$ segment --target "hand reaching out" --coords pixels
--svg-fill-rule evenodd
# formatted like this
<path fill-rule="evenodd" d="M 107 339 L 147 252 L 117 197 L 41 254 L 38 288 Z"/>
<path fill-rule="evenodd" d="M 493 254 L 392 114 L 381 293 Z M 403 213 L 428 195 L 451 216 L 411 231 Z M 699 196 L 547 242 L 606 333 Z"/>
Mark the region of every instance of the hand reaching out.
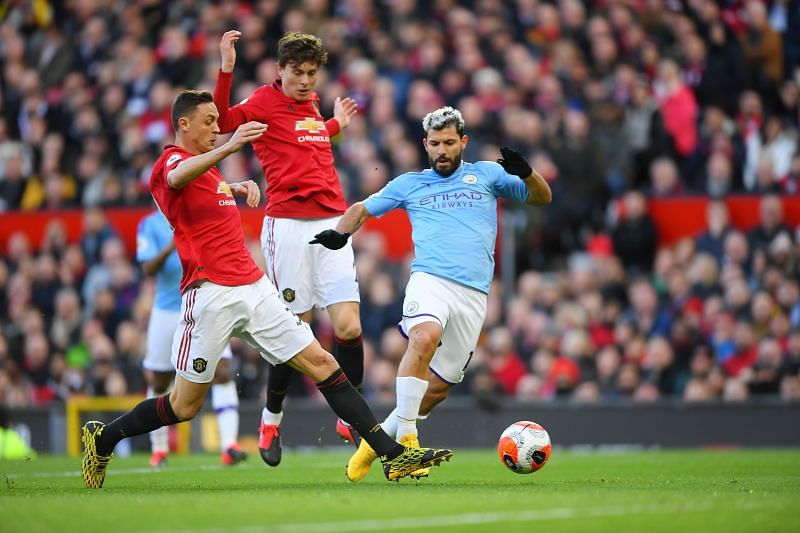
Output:
<path fill-rule="evenodd" d="M 496 161 L 504 168 L 507 173 L 519 176 L 520 178 L 525 179 L 529 177 L 532 172 L 532 168 L 525 158 L 520 153 L 513 149 L 506 147 L 501 147 L 501 153 L 502 157 Z"/>
<path fill-rule="evenodd" d="M 224 33 L 222 37 L 219 45 L 221 56 L 221 68 L 223 72 L 230 73 L 234 68 L 236 57 L 235 45 L 241 37 L 241 32 L 235 30 L 231 30 Z"/>
<path fill-rule="evenodd" d="M 255 140 L 263 134 L 267 129 L 267 125 L 259 122 L 251 121 L 239 126 L 226 144 L 232 153 L 240 151 L 244 146 L 246 144 Z"/>
<path fill-rule="evenodd" d="M 334 117 L 338 122 L 341 129 L 345 129 L 349 124 L 351 119 L 358 111 L 358 104 L 351 98 L 347 97 L 343 99 L 339 97 L 336 97 L 334 105 Z"/>
<path fill-rule="evenodd" d="M 332 250 L 338 250 L 345 246 L 350 236 L 350 233 L 340 233 L 332 229 L 328 229 L 316 234 L 314 239 L 308 242 L 311 244 L 320 244 Z"/>
<path fill-rule="evenodd" d="M 242 196 L 246 196 L 246 202 L 248 206 L 252 208 L 257 207 L 260 202 L 261 197 L 258 185 L 252 180 L 248 180 L 243 182 L 232 184 L 231 189 L 234 195 Z"/>

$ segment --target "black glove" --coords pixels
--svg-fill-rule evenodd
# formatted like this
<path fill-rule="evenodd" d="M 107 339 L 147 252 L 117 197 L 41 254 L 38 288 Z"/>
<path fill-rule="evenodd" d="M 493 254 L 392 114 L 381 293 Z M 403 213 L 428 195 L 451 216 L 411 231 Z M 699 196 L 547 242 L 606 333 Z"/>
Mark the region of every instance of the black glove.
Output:
<path fill-rule="evenodd" d="M 308 242 L 311 244 L 320 244 L 331 250 L 338 250 L 345 246 L 350 236 L 350 233 L 340 233 L 332 229 L 328 229 L 316 234 L 314 239 Z"/>
<path fill-rule="evenodd" d="M 502 157 L 496 161 L 504 168 L 507 173 L 519 176 L 520 178 L 525 179 L 529 177 L 532 172 L 532 168 L 525 158 L 520 153 L 513 149 L 508 147 L 503 147 L 500 149 Z"/>

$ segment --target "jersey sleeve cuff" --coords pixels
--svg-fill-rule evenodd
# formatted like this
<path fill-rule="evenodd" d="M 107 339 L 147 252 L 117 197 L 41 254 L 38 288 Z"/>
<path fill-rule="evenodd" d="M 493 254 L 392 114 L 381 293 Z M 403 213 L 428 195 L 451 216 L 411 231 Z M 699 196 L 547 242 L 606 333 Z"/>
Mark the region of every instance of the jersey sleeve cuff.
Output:
<path fill-rule="evenodd" d="M 336 136 L 341 130 L 338 120 L 334 118 L 329 118 L 325 123 L 326 128 L 330 137 Z"/>

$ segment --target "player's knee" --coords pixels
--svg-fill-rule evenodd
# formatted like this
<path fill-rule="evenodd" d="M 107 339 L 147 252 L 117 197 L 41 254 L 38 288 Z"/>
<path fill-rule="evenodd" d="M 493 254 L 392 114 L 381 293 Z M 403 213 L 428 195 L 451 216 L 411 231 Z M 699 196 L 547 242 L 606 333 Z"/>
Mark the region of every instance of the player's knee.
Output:
<path fill-rule="evenodd" d="M 439 332 L 435 331 L 430 328 L 416 328 L 411 331 L 409 342 L 414 350 L 425 354 L 432 355 L 436 350 L 439 344 L 441 336 Z"/>
<path fill-rule="evenodd" d="M 315 361 L 315 365 L 318 370 L 324 373 L 329 375 L 335 371 L 340 368 L 339 364 L 333 356 L 333 355 L 323 350 L 319 357 Z"/>
<path fill-rule="evenodd" d="M 358 338 L 363 333 L 358 319 L 347 323 L 336 326 L 334 326 L 334 332 L 337 338 L 345 341 Z"/>
<path fill-rule="evenodd" d="M 317 344 L 301 353 L 303 367 L 312 371 L 311 376 L 315 378 L 320 376 L 327 377 L 338 369 L 339 365 L 334 356 Z"/>

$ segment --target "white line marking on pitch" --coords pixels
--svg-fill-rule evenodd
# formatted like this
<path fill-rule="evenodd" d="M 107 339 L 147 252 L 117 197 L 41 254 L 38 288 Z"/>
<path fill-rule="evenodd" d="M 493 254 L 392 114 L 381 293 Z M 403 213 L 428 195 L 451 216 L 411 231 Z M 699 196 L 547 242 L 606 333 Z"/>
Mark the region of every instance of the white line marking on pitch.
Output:
<path fill-rule="evenodd" d="M 376 519 L 352 521 L 285 524 L 273 527 L 263 526 L 251 526 L 203 529 L 204 532 L 213 533 L 219 531 L 234 531 L 244 533 L 270 532 L 283 533 L 332 533 L 358 531 L 375 531 L 430 527 L 469 526 L 513 522 L 529 522 L 551 520 L 565 520 L 569 519 L 643 514 L 665 512 L 673 512 L 677 507 L 684 511 L 699 511 L 711 507 L 707 505 L 666 506 L 652 505 L 636 505 L 621 507 L 574 508 L 560 508 L 514 512 L 499 512 L 473 513 L 407 518 Z"/>
<path fill-rule="evenodd" d="M 252 465 L 240 464 L 233 467 L 221 465 L 175 466 L 169 466 L 162 469 L 158 469 L 149 467 L 127 468 L 123 468 L 115 469 L 112 462 L 108 471 L 108 476 L 146 474 L 155 474 L 169 472 L 202 471 L 238 470 L 245 469 L 267 469 L 260 464 Z M 20 479 L 58 477 L 71 477 L 75 476 L 80 477 L 80 469 L 79 464 L 76 459 L 76 466 L 75 470 L 43 472 L 29 472 L 21 471 L 4 473 L 0 471 L 0 475 L 10 478 Z M 342 466 L 342 462 L 313 463 L 313 468 L 334 468 Z M 296 468 L 299 466 L 308 467 L 308 465 L 283 465 L 281 469 L 290 468 Z"/>

